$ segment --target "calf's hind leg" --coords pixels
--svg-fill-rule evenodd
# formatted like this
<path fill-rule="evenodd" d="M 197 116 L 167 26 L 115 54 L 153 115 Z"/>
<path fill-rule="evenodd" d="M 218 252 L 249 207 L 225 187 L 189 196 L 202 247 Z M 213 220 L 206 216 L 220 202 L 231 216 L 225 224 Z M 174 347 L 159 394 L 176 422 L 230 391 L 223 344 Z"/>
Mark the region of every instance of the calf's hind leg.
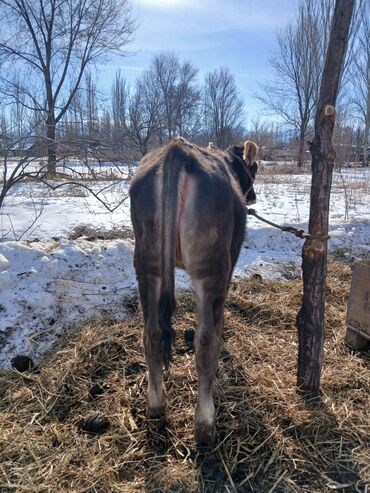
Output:
<path fill-rule="evenodd" d="M 223 330 L 223 319 L 224 307 L 227 291 L 228 279 L 228 275 L 220 277 L 210 278 L 193 281 L 198 301 L 198 327 L 195 342 L 196 366 L 198 377 L 198 396 L 194 422 L 195 428 L 195 440 L 200 445 L 205 445 L 213 443 L 215 436 L 215 409 L 213 397 L 213 388 L 218 366 L 219 357 L 222 344 Z"/>
<path fill-rule="evenodd" d="M 146 261 L 141 258 L 137 251 L 135 253 L 135 264 L 138 280 L 140 297 L 144 320 L 144 343 L 145 355 L 148 368 L 147 414 L 149 418 L 159 418 L 165 414 L 166 404 L 165 392 L 163 382 L 163 372 L 164 362 L 163 355 L 162 332 L 159 323 L 159 300 L 161 280 L 156 271 L 158 269 L 149 269 Z"/>

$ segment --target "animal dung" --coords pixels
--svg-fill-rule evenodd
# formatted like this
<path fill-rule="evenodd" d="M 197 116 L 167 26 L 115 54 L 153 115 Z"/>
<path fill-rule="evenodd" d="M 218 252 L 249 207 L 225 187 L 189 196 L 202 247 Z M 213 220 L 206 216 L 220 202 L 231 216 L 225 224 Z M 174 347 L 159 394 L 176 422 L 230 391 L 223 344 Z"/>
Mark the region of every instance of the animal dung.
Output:
<path fill-rule="evenodd" d="M 139 362 L 135 361 L 126 367 L 126 374 L 130 376 L 131 375 L 135 375 L 145 371 L 146 370 L 146 366 L 143 364 Z"/>
<path fill-rule="evenodd" d="M 99 434 L 107 431 L 110 425 L 109 418 L 103 414 L 98 412 L 99 413 L 94 413 L 80 420 L 76 425 L 82 430 L 91 433 Z"/>
<path fill-rule="evenodd" d="M 88 392 L 91 399 L 95 399 L 101 395 L 109 389 L 109 385 L 102 384 L 104 385 L 99 384 L 95 384 L 90 388 Z"/>
<path fill-rule="evenodd" d="M 11 359 L 11 367 L 21 373 L 31 371 L 35 368 L 35 366 L 31 358 L 27 356 L 23 355 L 18 355 Z"/>

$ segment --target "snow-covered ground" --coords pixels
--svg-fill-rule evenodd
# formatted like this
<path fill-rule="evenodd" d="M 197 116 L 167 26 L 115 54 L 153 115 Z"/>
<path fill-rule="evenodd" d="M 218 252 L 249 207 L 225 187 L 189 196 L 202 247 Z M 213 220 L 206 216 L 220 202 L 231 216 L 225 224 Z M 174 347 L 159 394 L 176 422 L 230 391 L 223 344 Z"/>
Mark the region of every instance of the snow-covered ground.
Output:
<path fill-rule="evenodd" d="M 84 223 L 97 228 L 109 229 L 114 226 L 130 227 L 128 200 L 121 202 L 127 195 L 126 182 L 106 182 L 101 185 L 91 184 L 96 192 L 103 186 L 111 185 L 104 192 L 104 197 L 112 206 L 121 204 L 112 214 L 95 198 L 74 186 L 51 192 L 40 185 L 20 184 L 8 195 L 0 220 L 0 366 L 9 367 L 10 360 L 16 353 L 29 354 L 36 360 L 56 341 L 65 328 L 80 324 L 89 319 L 107 316 L 121 318 L 125 316 L 124 299 L 132 297 L 136 287 L 133 260 L 133 243 L 129 240 L 68 240 L 68 234 L 71 229 Z M 330 226 L 330 251 L 341 249 L 348 256 L 370 256 L 370 169 L 357 169 L 335 174 L 332 188 Z M 260 222 L 252 216 L 248 219 L 247 233 L 234 276 L 249 276 L 257 273 L 266 278 L 286 279 L 300 275 L 301 251 L 303 241 Z M 265 175 L 260 177 L 256 186 L 257 198 L 256 211 L 275 222 L 306 229 L 308 220 L 310 176 L 306 174 L 294 175 Z M 191 286 L 184 272 L 177 272 L 177 287 L 184 288 Z M 14 241 L 21 237 L 23 241 Z"/>
<path fill-rule="evenodd" d="M 72 185 L 67 185 L 54 191 L 47 189 L 44 185 L 35 183 L 31 186 L 22 184 L 16 185 L 6 199 L 3 210 L 0 214 L 0 241 L 16 239 L 49 239 L 53 237 L 66 237 L 73 228 L 82 224 L 90 224 L 96 228 L 110 229 L 115 226 L 122 225 L 130 227 L 131 223 L 130 219 L 129 204 L 127 197 L 127 182 L 104 182 L 100 184 L 87 183 L 111 209 L 117 207 L 112 213 L 95 197 L 90 194 L 86 189 Z"/>

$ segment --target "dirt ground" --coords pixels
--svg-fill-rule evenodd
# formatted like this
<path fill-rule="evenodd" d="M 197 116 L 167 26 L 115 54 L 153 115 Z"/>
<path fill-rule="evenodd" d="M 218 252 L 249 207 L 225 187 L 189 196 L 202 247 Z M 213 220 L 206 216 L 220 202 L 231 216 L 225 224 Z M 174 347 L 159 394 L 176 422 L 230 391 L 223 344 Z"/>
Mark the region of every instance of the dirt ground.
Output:
<path fill-rule="evenodd" d="M 0 374 L 0 492 L 170 492 L 174 493 L 233 492 L 370 492 L 370 352 L 352 353 L 344 345 L 345 319 L 351 272 L 350 266 L 337 261 L 330 264 L 326 318 L 325 358 L 322 382 L 322 403 L 315 407 L 306 406 L 295 390 L 297 343 L 295 317 L 300 303 L 301 281 L 271 282 L 257 278 L 235 281 L 230 290 L 225 315 L 225 342 L 221 357 L 215 396 L 218 418 L 218 444 L 207 450 L 196 450 L 193 439 L 193 415 L 197 385 L 194 363 L 193 330 L 196 326 L 195 304 L 191 293 L 180 294 L 175 324 L 177 334 L 173 363 L 165 376 L 168 401 L 167 423 L 148 422 L 145 415 L 146 371 L 142 342 L 142 322 L 133 300 L 132 318 L 124 322 L 89 323 L 79 334 L 70 334 L 66 341 L 43 361 L 36 372 Z M 81 429 L 82 419 L 97 411 L 109 418 L 110 426 L 104 433 L 94 434 Z"/>

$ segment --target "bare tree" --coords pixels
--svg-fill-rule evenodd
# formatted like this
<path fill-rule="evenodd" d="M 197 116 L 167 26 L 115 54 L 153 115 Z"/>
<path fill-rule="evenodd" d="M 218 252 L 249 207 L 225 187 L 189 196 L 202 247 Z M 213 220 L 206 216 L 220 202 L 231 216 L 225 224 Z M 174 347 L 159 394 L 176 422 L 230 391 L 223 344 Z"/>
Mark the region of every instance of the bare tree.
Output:
<path fill-rule="evenodd" d="M 9 143 L 10 139 L 9 126 L 7 115 L 3 109 L 0 114 L 0 154 L 1 156 Z M 1 182 L 1 177 L 0 180 Z"/>
<path fill-rule="evenodd" d="M 179 73 L 176 91 L 176 123 L 179 135 L 191 139 L 194 137 L 201 127 L 201 113 L 200 108 L 201 96 L 201 92 L 196 85 L 196 79 L 198 70 L 189 62 L 184 62 L 179 68 Z"/>
<path fill-rule="evenodd" d="M 158 93 L 160 94 L 161 112 L 161 125 L 166 139 L 171 140 L 176 132 L 175 126 L 176 116 L 176 106 L 175 101 L 176 83 L 178 75 L 179 66 L 179 62 L 174 53 L 162 53 L 154 57 L 150 71 L 158 89 Z M 164 136 L 160 135 L 161 142 Z"/>
<path fill-rule="evenodd" d="M 119 69 L 116 73 L 111 90 L 111 107 L 113 130 L 113 147 L 118 150 L 122 150 L 128 132 L 127 125 L 129 98 L 129 92 L 127 83 Z"/>
<path fill-rule="evenodd" d="M 333 135 L 333 145 L 336 154 L 335 167 L 340 170 L 343 165 L 349 165 L 349 163 L 358 160 L 359 148 L 356 144 L 356 135 L 354 131 L 352 121 L 349 125 L 349 112 L 346 105 L 339 105 L 337 102 L 335 125 Z"/>
<path fill-rule="evenodd" d="M 365 164 L 367 161 L 368 153 L 368 149 L 370 145 L 370 54 L 370 20 L 369 16 L 370 6 L 370 0 L 362 0 L 359 5 L 356 26 L 356 34 L 353 39 L 353 45 L 351 63 L 349 70 L 349 84 L 350 88 L 348 100 L 354 115 L 360 122 L 363 127 L 363 157 Z"/>
<path fill-rule="evenodd" d="M 161 95 L 161 91 L 152 76 L 152 72 L 148 71 L 137 79 L 134 91 L 130 97 L 129 108 L 130 143 L 140 156 L 144 156 L 148 152 L 150 143 L 154 143 L 155 139 L 162 140 L 161 112 L 162 106 Z"/>
<path fill-rule="evenodd" d="M 82 138 L 86 133 L 86 122 L 84 114 L 84 104 L 82 95 L 83 91 L 80 87 L 76 92 L 69 106 L 67 111 L 61 121 L 59 127 L 62 126 L 62 130 L 65 138 L 68 140 L 78 140 Z M 61 124 L 63 123 L 63 127 Z"/>
<path fill-rule="evenodd" d="M 110 54 L 115 53 L 122 55 L 135 29 L 128 0 L 51 0 L 47 2 L 36 0 L 0 0 L 1 13 L 0 18 L 1 25 L 6 25 L 8 29 L 2 29 L 0 36 L 0 62 L 3 66 L 0 81 L 3 92 L 10 99 L 14 99 L 16 90 L 20 90 L 25 98 L 25 107 L 43 114 L 46 125 L 46 134 L 48 145 L 48 170 L 51 174 L 55 171 L 56 155 L 56 127 L 67 111 L 80 85 L 86 68 L 93 63 L 106 60 Z M 16 77 L 18 72 L 27 74 L 27 84 L 18 85 Z"/>
<path fill-rule="evenodd" d="M 275 148 L 280 146 L 279 137 L 278 124 L 274 122 L 264 120 L 259 116 L 252 119 L 247 132 L 244 136 L 244 140 L 251 140 L 257 144 L 259 148 L 258 157 L 259 164 L 263 160 L 270 160 L 273 156 L 273 151 Z"/>
<path fill-rule="evenodd" d="M 160 106 L 159 109 L 159 121 L 162 131 L 159 136 L 160 144 L 165 140 L 171 140 L 175 135 L 181 135 L 190 136 L 192 129 L 197 125 L 194 122 L 194 116 L 200 100 L 200 92 L 197 86 L 196 78 L 198 70 L 194 68 L 190 62 L 185 62 L 181 64 L 177 56 L 173 53 L 160 53 L 154 57 L 149 71 L 159 97 Z"/>
<path fill-rule="evenodd" d="M 2 110 L 0 114 L 0 134 L 2 135 L 6 135 L 8 132 L 8 120 L 6 115 L 4 111 Z"/>
<path fill-rule="evenodd" d="M 324 56 L 327 45 L 332 7 L 332 0 L 305 0 L 300 3 L 296 21 L 278 34 L 278 51 L 269 62 L 275 76 L 273 84 L 261 85 L 261 92 L 256 96 L 264 105 L 267 111 L 278 114 L 289 129 L 291 129 L 296 137 L 298 146 L 297 157 L 297 164 L 300 168 L 303 163 L 303 155 L 305 142 L 314 113 L 318 97 L 319 83 L 323 67 Z"/>
<path fill-rule="evenodd" d="M 96 84 L 92 76 L 91 72 L 87 72 L 85 76 L 85 95 L 86 93 L 85 101 L 85 109 L 86 119 L 88 130 L 88 139 L 91 143 L 95 143 L 98 138 L 99 129 L 98 128 L 99 124 L 98 119 L 98 102 L 97 89 Z"/>
<path fill-rule="evenodd" d="M 21 88 L 21 84 L 18 74 L 14 81 L 14 101 L 10 108 L 10 115 L 12 132 L 17 138 L 21 138 L 25 131 L 28 110 L 25 106 L 25 96 Z"/>
<path fill-rule="evenodd" d="M 112 119 L 110 111 L 107 108 L 103 113 L 102 117 L 100 119 L 100 137 L 102 141 L 106 143 L 110 143 L 115 156 L 117 155 L 116 152 L 117 150 L 115 146 L 114 129 L 112 122 Z M 124 155 L 120 152 L 120 157 L 122 156 L 121 160 Z"/>
<path fill-rule="evenodd" d="M 206 127 L 209 131 L 209 137 L 219 148 L 226 148 L 234 139 L 234 135 L 242 124 L 244 114 L 243 109 L 243 101 L 239 98 L 234 76 L 232 75 L 227 67 L 222 67 L 212 72 L 207 74 L 205 80 L 205 123 Z"/>
<path fill-rule="evenodd" d="M 259 148 L 259 153 L 258 155 L 259 161 L 265 153 L 265 149 L 268 148 L 271 150 L 275 143 L 275 131 L 272 123 L 268 123 L 264 121 L 259 117 L 255 117 L 257 118 L 252 119 L 250 126 L 249 131 L 247 135 L 248 139 L 253 141 L 257 144 Z"/>

